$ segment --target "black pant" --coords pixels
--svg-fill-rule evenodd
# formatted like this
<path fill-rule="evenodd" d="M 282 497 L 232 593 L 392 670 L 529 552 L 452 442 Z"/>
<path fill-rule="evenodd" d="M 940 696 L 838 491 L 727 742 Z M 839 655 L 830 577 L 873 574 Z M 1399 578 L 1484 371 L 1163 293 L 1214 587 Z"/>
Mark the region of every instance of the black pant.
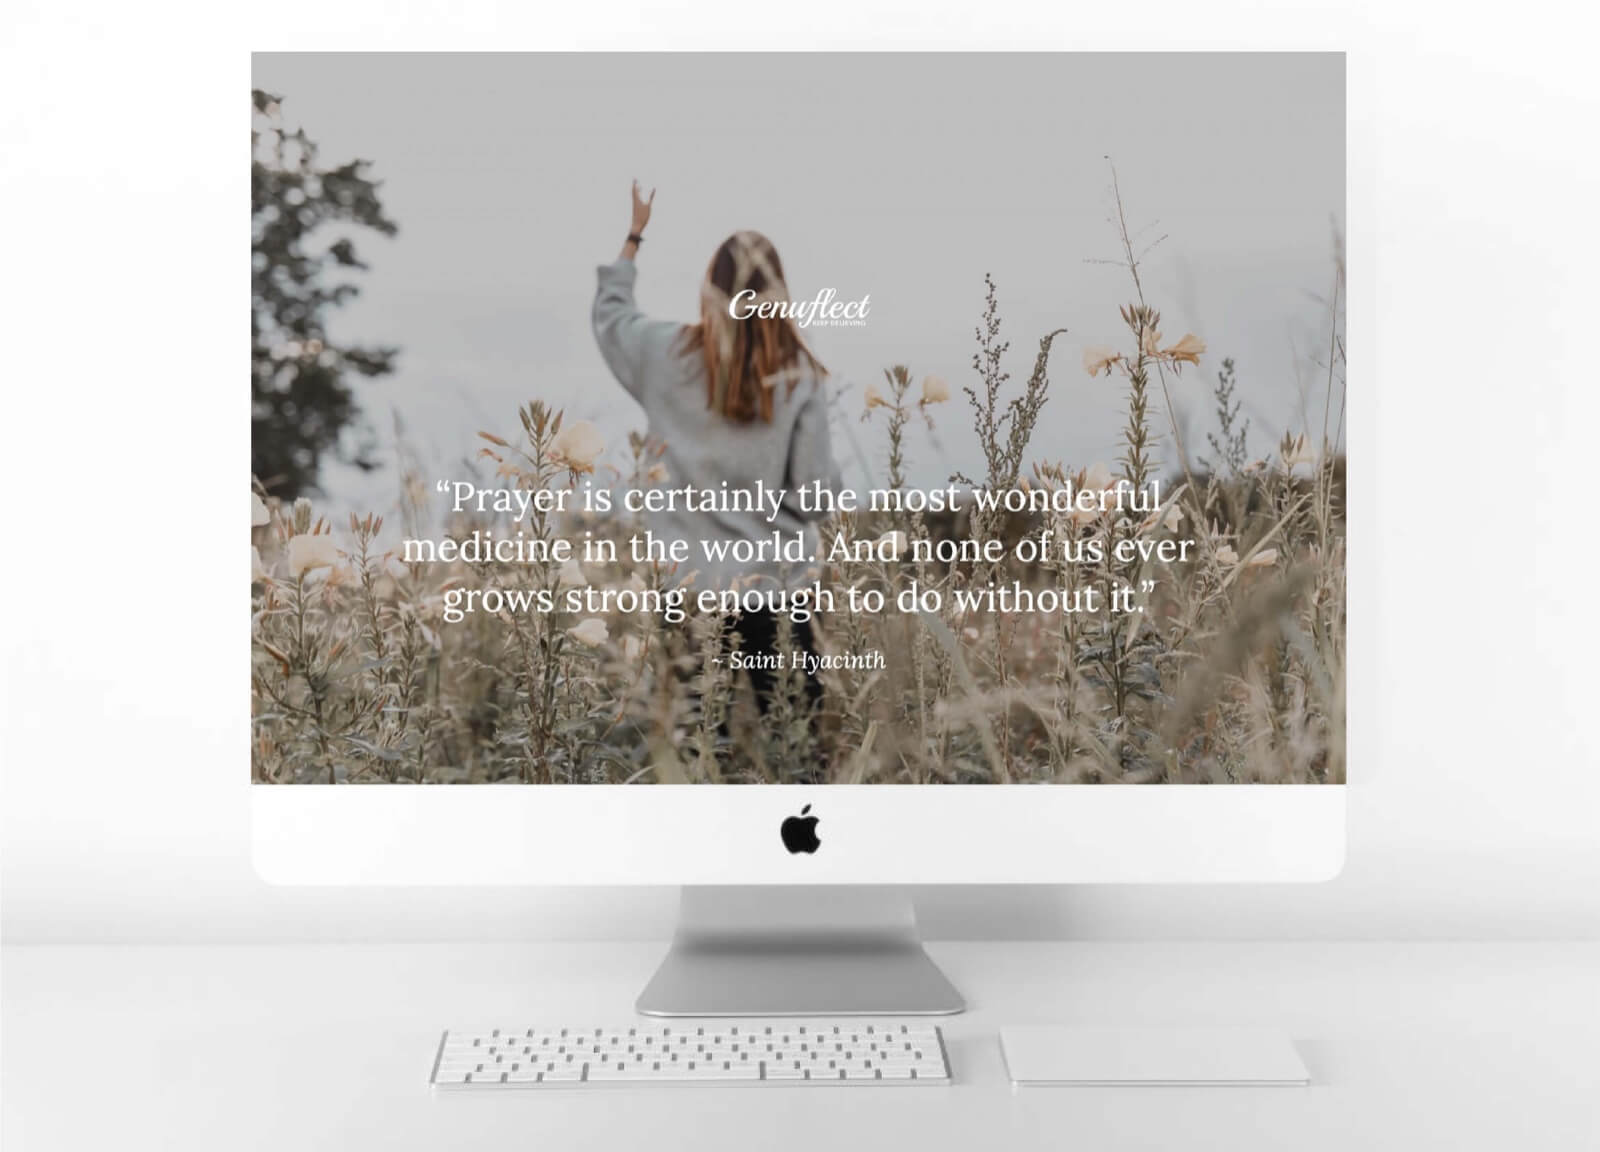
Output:
<path fill-rule="evenodd" d="M 747 657 L 777 656 L 786 661 L 793 660 L 793 654 L 815 656 L 813 629 L 809 621 L 789 623 L 789 645 L 787 650 L 778 650 L 779 620 L 772 611 L 765 609 L 746 613 L 731 622 L 731 629 L 738 632 L 741 640 L 738 650 Z M 755 666 L 745 669 L 751 680 L 758 706 L 763 715 L 769 711 L 775 687 L 777 670 L 766 666 L 767 660 L 758 660 Z M 806 695 L 813 710 L 821 703 L 822 685 L 808 661 L 802 665 Z"/>

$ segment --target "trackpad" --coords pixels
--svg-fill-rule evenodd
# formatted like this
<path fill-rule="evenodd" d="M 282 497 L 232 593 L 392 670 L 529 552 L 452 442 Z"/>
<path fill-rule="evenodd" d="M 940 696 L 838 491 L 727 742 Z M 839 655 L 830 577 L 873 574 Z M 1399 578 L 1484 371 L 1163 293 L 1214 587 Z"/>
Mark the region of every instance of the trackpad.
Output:
<path fill-rule="evenodd" d="M 1001 1044 L 1010 1078 L 1016 1086 L 1076 1085 L 1307 1085 L 1310 1077 L 1287 1034 L 1266 1028 L 1127 1028 L 1030 1026 L 1001 1028 Z"/>

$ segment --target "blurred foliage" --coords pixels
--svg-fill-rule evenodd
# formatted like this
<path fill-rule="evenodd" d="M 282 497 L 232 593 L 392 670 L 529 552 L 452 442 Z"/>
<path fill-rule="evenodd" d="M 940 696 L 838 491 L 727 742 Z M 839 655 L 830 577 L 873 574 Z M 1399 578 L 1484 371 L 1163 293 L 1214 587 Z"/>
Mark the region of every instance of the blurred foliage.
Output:
<path fill-rule="evenodd" d="M 350 385 L 351 376 L 377 377 L 391 372 L 396 349 L 335 344 L 326 333 L 327 314 L 360 291 L 350 277 L 365 269 L 350 234 L 365 228 L 390 237 L 398 230 L 384 212 L 377 183 L 367 177 L 368 162 L 357 159 L 335 167 L 320 166 L 316 146 L 301 128 L 284 128 L 279 97 L 257 89 L 252 95 L 252 471 L 270 494 L 288 499 L 315 488 L 322 459 L 331 451 L 365 469 L 376 466 L 369 435 L 361 435 L 358 406 Z M 358 434 L 358 444 L 340 445 L 346 429 Z"/>

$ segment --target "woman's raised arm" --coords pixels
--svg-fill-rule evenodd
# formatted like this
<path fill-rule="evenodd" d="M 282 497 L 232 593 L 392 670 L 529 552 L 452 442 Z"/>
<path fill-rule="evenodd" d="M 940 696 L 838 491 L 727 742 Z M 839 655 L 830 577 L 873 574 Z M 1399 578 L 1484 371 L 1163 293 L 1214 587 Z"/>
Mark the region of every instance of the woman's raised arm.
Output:
<path fill-rule="evenodd" d="M 632 261 L 635 257 L 643 238 L 642 233 L 650 218 L 655 193 L 655 189 L 651 189 L 647 198 L 641 198 L 638 183 L 636 179 L 632 184 L 631 196 L 632 206 L 630 230 L 619 255 L 619 259 Z"/>
<path fill-rule="evenodd" d="M 598 268 L 598 286 L 592 310 L 592 325 L 598 347 L 616 379 L 636 398 L 642 398 L 645 361 L 650 357 L 645 346 L 657 347 L 661 341 L 650 339 L 651 329 L 663 326 L 653 325 L 640 311 L 634 299 L 634 282 L 638 272 L 633 259 L 642 238 L 641 229 L 648 223 L 654 192 L 647 199 L 641 198 L 636 181 L 633 185 L 631 231 L 617 261 Z"/>

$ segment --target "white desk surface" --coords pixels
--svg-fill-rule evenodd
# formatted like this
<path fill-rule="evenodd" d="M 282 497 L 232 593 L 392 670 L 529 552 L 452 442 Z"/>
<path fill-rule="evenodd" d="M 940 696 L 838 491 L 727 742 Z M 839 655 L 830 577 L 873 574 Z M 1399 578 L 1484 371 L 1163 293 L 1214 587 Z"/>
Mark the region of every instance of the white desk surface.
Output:
<path fill-rule="evenodd" d="M 4 950 L 0 1146 L 19 1152 L 110 1149 L 245 1150 L 692 1149 L 1077 1149 L 1365 1150 L 1370 1149 L 1600 1149 L 1600 944 L 935 944 L 929 949 L 971 1000 L 972 1010 L 944 1022 L 956 1084 L 948 1088 L 667 1088 L 434 1095 L 425 1083 L 438 1032 L 448 1025 L 623 1022 L 662 945 L 502 944 L 177 947 L 9 947 Z M 1003 1023 L 1271 1025 L 1290 1032 L 1314 1077 L 1312 1088 L 1011 1088 L 995 1035 Z"/>

